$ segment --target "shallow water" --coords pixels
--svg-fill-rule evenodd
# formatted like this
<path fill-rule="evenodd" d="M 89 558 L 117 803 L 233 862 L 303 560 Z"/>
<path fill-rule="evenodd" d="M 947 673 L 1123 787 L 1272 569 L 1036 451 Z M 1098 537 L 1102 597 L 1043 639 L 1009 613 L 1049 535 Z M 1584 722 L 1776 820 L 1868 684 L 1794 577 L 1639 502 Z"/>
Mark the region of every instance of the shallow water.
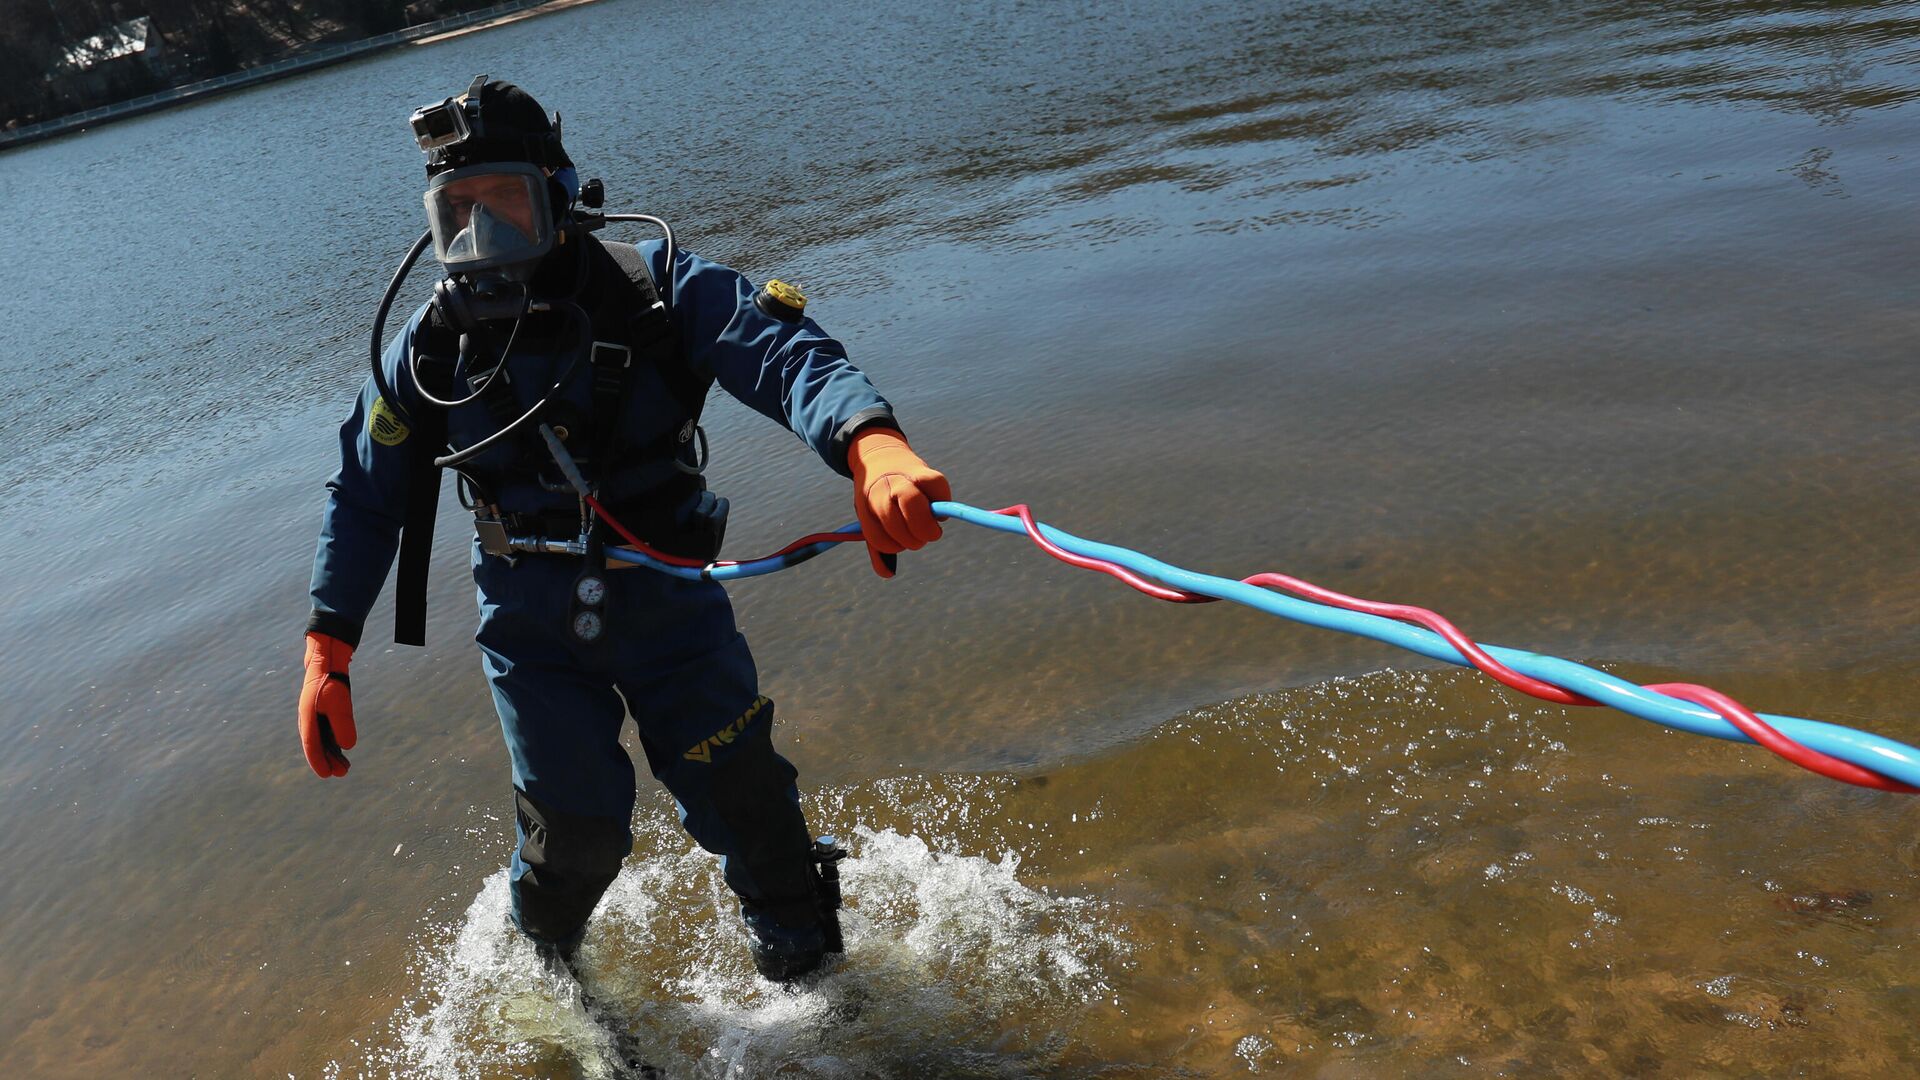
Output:
<path fill-rule="evenodd" d="M 668 216 L 688 246 L 756 275 L 797 279 L 969 503 L 1027 502 L 1060 526 L 1219 573 L 1281 570 L 1360 594 L 1435 606 L 1484 639 L 1602 665 L 1637 679 L 1705 681 L 1760 707 L 1920 740 L 1910 701 L 1920 673 L 1920 443 L 1912 160 L 1918 4 L 987 4 L 952 13 L 605 2 L 0 155 L 0 367 L 11 384 L 0 463 L 0 647 L 6 678 L 0 945 L 16 962 L 0 998 L 0 1075 L 613 1075 L 612 1037 L 501 931 L 508 777 L 472 648 L 457 516 L 443 517 L 429 650 L 382 646 L 383 602 L 355 668 L 362 739 L 350 780 L 322 785 L 305 770 L 291 726 L 305 583 L 334 427 L 361 375 L 369 307 L 419 223 L 419 163 L 403 115 L 490 69 L 564 112 L 570 150 L 620 204 Z M 689 854 L 656 792 L 638 814 L 643 841 L 589 942 L 591 974 L 623 1035 L 679 1075 L 1002 1075 L 1887 1074 L 1911 1059 L 1913 804 L 1800 776 L 1749 748 L 1665 732 L 1617 714 L 1530 706 L 1468 674 L 1234 609 L 1174 609 L 959 525 L 884 585 L 850 552 L 732 590 L 818 825 L 855 838 L 849 966 L 798 997 L 755 985 L 705 858 Z M 844 486 L 765 421 L 715 399 L 715 484 L 737 504 L 731 552 L 757 551 L 846 518 Z"/>

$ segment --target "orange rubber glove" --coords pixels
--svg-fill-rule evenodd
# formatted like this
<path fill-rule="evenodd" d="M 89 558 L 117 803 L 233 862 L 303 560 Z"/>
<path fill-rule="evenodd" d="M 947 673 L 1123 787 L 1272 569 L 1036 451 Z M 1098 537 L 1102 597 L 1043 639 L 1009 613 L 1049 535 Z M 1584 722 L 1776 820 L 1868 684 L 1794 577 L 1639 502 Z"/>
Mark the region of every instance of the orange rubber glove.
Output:
<path fill-rule="evenodd" d="M 305 676 L 299 700 L 298 726 L 306 758 L 311 768 L 322 778 L 345 777 L 350 767 L 341 750 L 354 748 L 357 738 L 347 670 L 354 648 L 333 637 L 309 631 L 306 635 Z"/>
<path fill-rule="evenodd" d="M 855 480 L 855 509 L 875 572 L 884 579 L 894 576 L 892 556 L 903 550 L 917 550 L 942 536 L 942 530 L 933 513 L 931 502 L 952 499 L 948 479 L 914 453 L 901 432 L 877 427 L 858 431 L 852 441 L 847 459 Z"/>

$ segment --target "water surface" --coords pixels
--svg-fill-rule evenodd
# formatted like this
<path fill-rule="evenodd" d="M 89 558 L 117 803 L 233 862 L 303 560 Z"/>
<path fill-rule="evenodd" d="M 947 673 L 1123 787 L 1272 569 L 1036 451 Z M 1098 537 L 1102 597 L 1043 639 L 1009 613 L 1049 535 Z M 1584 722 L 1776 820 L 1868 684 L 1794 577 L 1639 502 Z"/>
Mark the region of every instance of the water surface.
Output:
<path fill-rule="evenodd" d="M 1029 502 L 1060 526 L 1222 574 L 1282 570 L 1356 593 L 1435 606 L 1487 640 L 1594 662 L 1638 679 L 1705 681 L 1761 707 L 1919 740 L 1920 604 L 1914 69 L 1920 4 L 982 4 L 957 11 L 612 1 L 326 71 L 0 156 L 0 370 L 4 371 L 0 568 L 5 859 L 0 1071 L 8 1075 L 611 1075 L 609 1039 L 501 928 L 509 779 L 475 656 L 457 510 L 442 518 L 428 650 L 384 646 L 385 600 L 354 666 L 362 740 L 349 781 L 321 784 L 304 769 L 292 723 L 307 570 L 337 423 L 362 374 L 370 306 L 419 223 L 420 162 L 403 117 L 485 70 L 520 82 L 565 115 L 570 151 L 620 205 L 665 215 L 687 245 L 753 275 L 797 280 L 967 502 Z M 1648 1074 L 1886 1074 L 1912 1058 L 1913 804 L 1802 777 L 1750 749 L 1663 732 L 1623 716 L 1525 704 L 1463 672 L 1236 610 L 1161 606 L 997 536 L 958 527 L 884 584 L 847 551 L 733 591 L 818 823 L 856 838 L 849 969 L 799 997 L 756 985 L 705 858 L 689 852 L 656 792 L 641 805 L 641 850 L 602 911 L 588 955 L 631 1038 L 678 1075 L 1323 1075 Z M 845 485 L 759 417 L 716 399 L 713 481 L 738 507 L 729 551 L 754 552 L 847 518 Z"/>

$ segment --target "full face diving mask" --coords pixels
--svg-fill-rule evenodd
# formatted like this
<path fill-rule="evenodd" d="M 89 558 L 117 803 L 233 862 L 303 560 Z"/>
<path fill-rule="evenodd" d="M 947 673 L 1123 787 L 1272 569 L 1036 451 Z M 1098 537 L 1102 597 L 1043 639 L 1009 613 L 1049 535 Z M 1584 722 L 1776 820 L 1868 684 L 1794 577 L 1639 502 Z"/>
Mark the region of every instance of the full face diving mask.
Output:
<path fill-rule="evenodd" d="M 450 276 L 479 274 L 522 282 L 555 244 L 555 227 L 548 195 L 548 177 L 540 167 L 522 162 L 488 162 L 434 174 L 424 197 L 437 257 Z"/>

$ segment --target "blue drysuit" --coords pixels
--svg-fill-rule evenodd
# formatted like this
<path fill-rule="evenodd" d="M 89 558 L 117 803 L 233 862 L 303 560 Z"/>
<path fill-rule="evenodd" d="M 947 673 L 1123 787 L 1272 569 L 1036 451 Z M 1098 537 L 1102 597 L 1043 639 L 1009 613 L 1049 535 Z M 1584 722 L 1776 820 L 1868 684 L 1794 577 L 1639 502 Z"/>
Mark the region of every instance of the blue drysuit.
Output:
<path fill-rule="evenodd" d="M 794 769 L 771 745 L 773 706 L 760 692 L 753 662 L 722 588 L 636 568 L 607 573 L 606 635 L 590 648 L 566 631 L 572 586 L 583 559 L 554 555 L 517 555 L 512 561 L 473 548 L 480 610 L 477 638 L 511 758 L 519 844 L 512 862 L 514 919 L 535 938 L 566 943 L 581 929 L 631 847 L 630 820 L 637 790 L 631 760 L 618 740 L 628 712 L 635 718 L 650 769 L 679 803 L 683 825 L 704 848 L 722 856 L 727 884 L 741 897 L 747 921 L 762 936 L 805 941 L 818 933 L 809 834 L 799 809 Z M 673 261 L 670 286 L 661 288 L 675 332 L 672 346 L 643 357 L 637 346 L 607 462 L 587 462 L 604 501 L 628 525 L 682 520 L 701 496 L 698 480 L 688 485 L 688 409 L 672 393 L 672 378 L 714 381 L 751 408 L 782 423 L 837 471 L 847 474 L 847 443 L 862 426 L 895 427 L 890 406 L 815 322 L 766 315 L 753 301 L 753 287 L 743 276 L 725 267 L 679 251 Z M 382 402 L 371 378 L 341 430 L 342 467 L 330 482 L 311 588 L 310 628 L 354 644 L 396 554 L 416 453 L 439 450 L 413 437 L 424 403 L 409 372 L 406 357 L 438 339 L 425 328 L 425 306 L 386 351 L 383 367 L 399 408 Z M 539 479 L 538 435 L 513 436 L 461 467 L 503 517 L 553 524 L 548 535 L 572 538 L 578 502 Z M 551 325 L 544 340 L 535 326 L 510 350 L 507 369 L 517 416 L 546 394 L 582 338 Z M 457 407 L 446 418 L 452 447 L 468 447 L 501 427 L 502 405 L 480 401 Z M 559 406 L 543 415 L 570 418 L 576 425 L 594 413 L 592 375 L 574 377 Z M 664 244 L 639 245 L 655 282 L 669 282 Z M 613 264 L 602 251 L 597 274 Z"/>

